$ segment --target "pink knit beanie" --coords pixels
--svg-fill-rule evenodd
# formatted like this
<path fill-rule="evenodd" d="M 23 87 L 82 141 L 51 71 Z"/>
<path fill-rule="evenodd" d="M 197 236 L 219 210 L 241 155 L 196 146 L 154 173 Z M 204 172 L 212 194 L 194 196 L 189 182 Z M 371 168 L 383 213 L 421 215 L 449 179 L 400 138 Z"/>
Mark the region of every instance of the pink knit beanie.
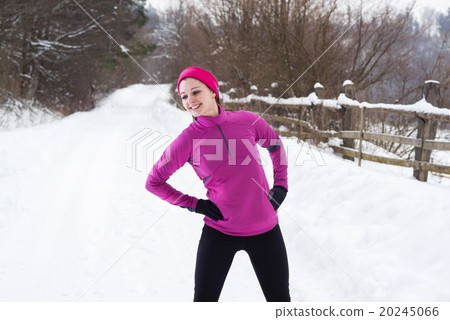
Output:
<path fill-rule="evenodd" d="M 194 78 L 202 82 L 212 90 L 216 95 L 217 100 L 219 96 L 218 91 L 218 83 L 215 77 L 208 71 L 204 69 L 197 67 L 193 66 L 187 68 L 182 71 L 179 77 L 177 85 L 178 92 L 180 95 L 180 88 L 179 90 L 180 83 L 182 80 L 189 77 Z"/>

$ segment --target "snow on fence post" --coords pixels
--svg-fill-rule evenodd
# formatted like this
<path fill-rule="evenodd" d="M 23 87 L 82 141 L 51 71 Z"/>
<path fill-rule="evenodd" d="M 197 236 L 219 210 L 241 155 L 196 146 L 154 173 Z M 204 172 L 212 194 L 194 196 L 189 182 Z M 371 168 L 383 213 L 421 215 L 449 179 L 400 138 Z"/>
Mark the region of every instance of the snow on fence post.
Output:
<path fill-rule="evenodd" d="M 343 106 L 342 125 L 342 131 L 350 131 L 354 130 L 354 124 L 353 109 Z M 351 80 L 344 81 L 342 91 L 348 99 L 356 100 L 355 87 Z M 354 149 L 354 140 L 350 138 L 343 138 L 343 147 Z M 354 160 L 354 158 L 347 156 L 343 155 L 343 158 L 349 160 Z"/>
<path fill-rule="evenodd" d="M 421 147 L 415 147 L 415 161 L 429 162 L 431 157 L 431 150 L 427 150 L 423 148 L 425 140 L 434 140 L 436 135 L 438 122 L 428 119 L 418 118 L 418 128 L 417 139 L 422 140 Z M 440 108 L 440 82 L 432 80 L 428 80 L 424 82 L 423 91 L 423 96 L 426 101 L 436 107 Z M 420 164 L 419 167 L 415 167 L 414 170 L 413 175 L 417 180 L 425 182 L 427 181 L 428 171 L 420 170 Z"/>

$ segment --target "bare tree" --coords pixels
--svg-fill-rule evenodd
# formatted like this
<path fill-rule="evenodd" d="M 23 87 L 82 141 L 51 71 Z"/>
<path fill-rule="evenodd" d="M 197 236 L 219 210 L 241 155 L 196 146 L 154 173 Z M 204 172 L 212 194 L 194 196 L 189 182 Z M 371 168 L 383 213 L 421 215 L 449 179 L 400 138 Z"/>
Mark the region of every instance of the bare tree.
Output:
<path fill-rule="evenodd" d="M 178 11 L 171 15 L 172 23 L 169 29 L 165 26 L 168 46 L 161 39 L 161 45 L 173 60 L 172 63 L 178 70 L 187 65 L 197 64 L 213 69 L 221 78 L 243 94 L 248 94 L 251 85 L 257 85 L 259 94 L 280 95 L 288 88 L 285 96 L 300 96 L 310 93 L 313 85 L 317 80 L 326 86 L 329 96 L 336 96 L 339 92 L 343 80 L 352 79 L 360 91 L 372 94 L 367 89 L 374 85 L 384 85 L 398 75 L 396 68 L 410 62 L 418 32 L 412 28 L 411 8 L 399 12 L 390 7 L 382 7 L 364 15 L 361 7 L 349 7 L 345 11 L 336 1 L 318 0 L 214 0 L 203 1 L 201 6 L 194 5 L 189 1 L 183 1 Z"/>

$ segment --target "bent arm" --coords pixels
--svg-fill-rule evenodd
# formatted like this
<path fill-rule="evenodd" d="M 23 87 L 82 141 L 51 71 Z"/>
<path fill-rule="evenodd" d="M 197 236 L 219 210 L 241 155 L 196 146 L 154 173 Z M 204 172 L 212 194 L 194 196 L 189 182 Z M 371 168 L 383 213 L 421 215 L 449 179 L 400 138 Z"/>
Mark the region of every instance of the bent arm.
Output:
<path fill-rule="evenodd" d="M 288 186 L 287 167 L 288 169 L 286 153 L 283 143 L 277 134 L 267 123 L 263 118 L 259 118 L 255 113 L 253 125 L 256 131 L 256 142 L 262 147 L 267 149 L 271 158 L 273 166 L 273 173 L 274 185 L 282 186 L 288 190 Z"/>
<path fill-rule="evenodd" d="M 195 211 L 198 199 L 183 193 L 172 187 L 167 181 L 171 175 L 186 163 L 190 156 L 190 150 L 189 145 L 181 135 L 171 143 L 167 149 L 165 149 L 161 157 L 153 166 L 147 178 L 145 186 L 147 190 L 162 199 L 174 205 L 186 208 L 190 211 Z"/>

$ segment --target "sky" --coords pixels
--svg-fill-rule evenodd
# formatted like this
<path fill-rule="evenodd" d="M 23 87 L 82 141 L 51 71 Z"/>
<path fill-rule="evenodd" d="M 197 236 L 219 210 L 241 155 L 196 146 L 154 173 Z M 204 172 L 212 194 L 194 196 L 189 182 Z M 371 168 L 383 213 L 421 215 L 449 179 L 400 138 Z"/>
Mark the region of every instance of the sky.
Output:
<path fill-rule="evenodd" d="M 448 0 L 416 0 L 416 7 L 414 11 L 420 15 L 420 12 L 426 8 L 426 7 L 430 7 L 434 9 L 439 12 L 446 13 L 448 8 L 450 7 Z M 147 0 L 147 3 L 149 3 L 158 10 L 163 10 L 178 3 L 178 0 Z M 391 4 L 396 4 L 400 7 L 406 7 L 412 0 L 396 0 Z M 369 1 L 366 2 L 369 3 Z"/>
<path fill-rule="evenodd" d="M 446 13 L 448 8 L 450 7 L 450 3 L 446 0 L 417 0 L 416 9 L 416 10 L 420 10 L 424 8 L 429 7 L 433 8 L 438 11 L 444 13 Z M 410 2 L 409 1 L 401 0 L 397 0 L 398 3 L 402 3 L 406 4 Z"/>

